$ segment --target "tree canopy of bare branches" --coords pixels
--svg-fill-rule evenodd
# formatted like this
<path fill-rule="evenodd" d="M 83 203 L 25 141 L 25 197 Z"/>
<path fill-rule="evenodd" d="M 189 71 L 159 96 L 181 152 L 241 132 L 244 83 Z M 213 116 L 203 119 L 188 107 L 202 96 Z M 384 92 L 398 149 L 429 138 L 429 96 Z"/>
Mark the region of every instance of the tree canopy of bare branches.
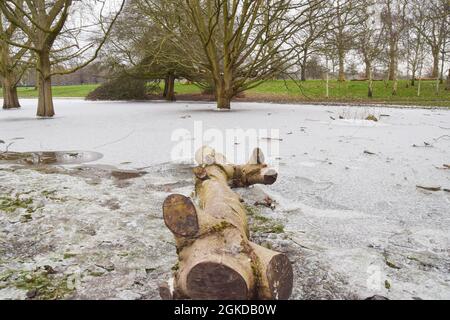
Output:
<path fill-rule="evenodd" d="M 311 7 L 317 7 L 325 2 L 321 0 L 314 1 L 260 0 L 215 0 L 211 1 L 199 0 L 171 0 L 162 2 L 154 0 L 143 0 L 146 12 L 167 36 L 163 40 L 167 46 L 170 41 L 172 47 L 178 48 L 185 58 L 184 64 L 196 70 L 197 80 L 207 86 L 212 86 L 217 100 L 218 109 L 229 109 L 231 99 L 238 94 L 274 77 L 295 64 L 295 55 L 296 49 L 291 40 L 296 32 L 305 26 L 303 18 Z M 171 9 L 167 15 L 167 8 Z"/>
<path fill-rule="evenodd" d="M 22 31 L 27 41 L 3 38 L 7 43 L 16 47 L 31 51 L 35 56 L 39 82 L 38 86 L 39 92 L 37 115 L 43 117 L 52 117 L 54 113 L 51 84 L 51 76 L 58 74 L 65 74 L 73 72 L 87 65 L 95 59 L 110 32 L 111 28 L 125 4 L 125 0 L 122 0 L 116 13 L 112 19 L 105 19 L 104 10 L 107 2 L 63 0 L 48 1 L 44 0 L 6 0 L 0 2 L 0 10 L 12 25 Z M 82 38 L 82 31 L 90 31 L 92 25 L 96 25 L 97 36 L 100 28 L 101 37 L 86 36 Z M 91 12 L 99 12 L 97 20 L 84 21 L 82 16 L 87 10 Z M 73 65 L 68 68 L 57 67 L 70 61 Z M 77 13 L 79 19 L 70 19 Z M 110 12 L 106 15 L 110 17 Z"/>

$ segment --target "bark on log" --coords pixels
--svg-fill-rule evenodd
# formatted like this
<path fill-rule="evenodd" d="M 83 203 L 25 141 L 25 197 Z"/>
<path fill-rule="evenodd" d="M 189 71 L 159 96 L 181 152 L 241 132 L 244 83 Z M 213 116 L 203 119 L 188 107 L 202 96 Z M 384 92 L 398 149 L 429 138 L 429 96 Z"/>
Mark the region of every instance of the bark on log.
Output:
<path fill-rule="evenodd" d="M 262 152 L 258 149 L 255 150 L 249 163 L 238 166 L 226 163 L 225 157 L 209 148 L 203 148 L 195 155 L 200 166 L 194 169 L 196 202 L 182 195 L 170 195 L 163 204 L 164 221 L 175 237 L 179 262 L 174 277 L 174 286 L 173 299 L 288 299 L 292 291 L 293 273 L 291 264 L 286 255 L 262 247 L 250 241 L 246 210 L 239 196 L 230 187 L 243 187 L 255 184 L 273 184 L 277 177 L 276 171 L 267 167 L 264 163 Z M 165 297 L 169 296 L 165 288 Z"/>

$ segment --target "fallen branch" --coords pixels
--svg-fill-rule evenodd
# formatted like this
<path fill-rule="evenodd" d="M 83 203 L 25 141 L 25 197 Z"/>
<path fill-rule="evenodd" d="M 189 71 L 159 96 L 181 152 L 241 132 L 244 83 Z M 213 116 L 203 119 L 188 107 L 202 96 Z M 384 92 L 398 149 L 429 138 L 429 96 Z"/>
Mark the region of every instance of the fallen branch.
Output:
<path fill-rule="evenodd" d="M 428 191 L 437 192 L 442 190 L 442 188 L 440 187 L 429 187 L 417 185 L 416 187 L 419 189 L 425 190 Z"/>
<path fill-rule="evenodd" d="M 433 147 L 432 144 L 428 143 L 429 142 L 424 142 L 424 145 L 422 146 L 418 146 L 420 145 L 413 144 L 412 147 L 417 148 L 422 148 L 420 147 L 427 148 L 431 148 Z"/>
<path fill-rule="evenodd" d="M 14 143 L 15 142 L 12 142 L 8 143 L 5 147 L 5 151 L 4 149 L 1 153 L 5 154 L 9 152 L 9 147 L 13 145 Z M 0 140 L 0 144 L 4 144 L 6 143 L 2 140 Z"/>
<path fill-rule="evenodd" d="M 246 187 L 256 184 L 273 184 L 277 177 L 276 171 L 267 167 L 261 150 L 255 149 L 249 163 L 242 165 L 227 164 L 225 157 L 207 146 L 197 152 L 196 159 L 200 166 L 194 169 L 196 201 L 182 195 L 173 194 L 164 201 L 163 208 L 164 221 L 175 237 L 179 262 L 174 275 L 173 290 L 166 284 L 161 286 L 160 291 L 163 298 L 190 299 L 288 299 L 292 291 L 293 281 L 292 265 L 286 255 L 264 248 L 250 241 L 247 214 L 239 195 L 232 191 L 231 187 Z"/>

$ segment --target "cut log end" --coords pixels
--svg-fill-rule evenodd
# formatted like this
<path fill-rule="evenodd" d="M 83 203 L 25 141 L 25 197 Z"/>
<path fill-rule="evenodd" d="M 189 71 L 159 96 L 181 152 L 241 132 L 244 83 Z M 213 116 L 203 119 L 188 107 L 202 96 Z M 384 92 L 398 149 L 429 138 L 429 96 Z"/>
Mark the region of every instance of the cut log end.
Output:
<path fill-rule="evenodd" d="M 193 299 L 231 300 L 242 300 L 249 299 L 249 290 L 245 279 L 236 271 L 226 265 L 215 262 L 200 262 L 192 268 L 187 276 L 187 289 L 189 296 Z"/>
<path fill-rule="evenodd" d="M 164 220 L 167 226 L 175 235 L 179 262 L 172 287 L 162 286 L 160 292 L 162 297 L 177 299 L 211 299 L 218 300 L 276 299 L 285 300 L 291 296 L 293 285 L 293 272 L 291 264 L 286 255 L 260 246 L 250 241 L 246 211 L 239 197 L 230 187 L 246 187 L 256 184 L 272 185 L 277 179 L 277 171 L 264 164 L 264 157 L 260 149 L 255 149 L 250 162 L 244 165 L 227 164 L 224 156 L 208 147 L 204 147 L 195 154 L 199 167 L 194 169 L 195 179 L 195 195 L 198 200 L 198 208 L 191 199 L 181 195 L 171 195 L 164 201 L 163 208 Z"/>
<path fill-rule="evenodd" d="M 203 167 L 195 167 L 193 170 L 194 173 L 197 178 L 201 180 L 205 180 L 209 177 L 208 176 L 207 170 Z"/>
<path fill-rule="evenodd" d="M 292 292 L 293 286 L 293 271 L 292 266 L 289 260 L 286 255 L 282 254 L 278 254 L 273 257 L 270 261 L 267 267 L 266 272 L 267 277 L 269 284 L 270 290 L 272 294 L 272 298 L 278 300 L 288 300 Z"/>
<path fill-rule="evenodd" d="M 259 184 L 270 185 L 274 184 L 277 180 L 278 174 L 276 170 L 272 168 L 268 168 L 267 165 L 246 165 L 242 167 L 242 175 L 240 178 L 243 186 L 247 186 Z"/>
<path fill-rule="evenodd" d="M 199 224 L 198 220 L 197 211 L 191 199 L 185 196 L 177 194 L 173 194 L 166 198 L 163 204 L 163 212 L 164 220 L 166 225 L 175 235 L 183 237 L 191 237 L 197 234 L 199 230 Z"/>
<path fill-rule="evenodd" d="M 266 168 L 262 170 L 261 174 L 262 174 L 264 178 L 263 179 L 265 185 L 271 185 L 275 183 L 277 179 L 278 175 L 277 171 L 275 169 L 271 168 Z"/>

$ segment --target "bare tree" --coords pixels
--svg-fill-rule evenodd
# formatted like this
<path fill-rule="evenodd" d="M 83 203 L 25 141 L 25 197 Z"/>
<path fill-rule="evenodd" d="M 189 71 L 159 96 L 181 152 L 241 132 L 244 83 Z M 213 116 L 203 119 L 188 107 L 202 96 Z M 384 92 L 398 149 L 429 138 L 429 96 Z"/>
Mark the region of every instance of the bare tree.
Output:
<path fill-rule="evenodd" d="M 349 50 L 355 47 L 355 40 L 357 31 L 355 27 L 365 20 L 365 16 L 361 14 L 365 8 L 364 3 L 358 0 L 330 0 L 330 5 L 333 9 L 333 18 L 330 24 L 330 29 L 327 35 L 327 43 L 326 45 L 333 48 L 339 61 L 338 80 L 341 81 L 346 81 L 345 70 L 345 64 L 346 56 Z"/>
<path fill-rule="evenodd" d="M 326 73 L 326 66 L 323 64 L 318 55 L 312 55 L 312 56 L 308 58 L 305 68 L 305 76 L 312 79 L 322 79 L 324 74 Z"/>
<path fill-rule="evenodd" d="M 424 22 L 423 16 L 419 16 L 412 13 L 408 19 L 408 26 L 406 31 L 402 37 L 403 45 L 406 51 L 407 73 L 411 80 L 410 82 L 411 86 L 415 86 L 415 83 L 419 70 L 423 68 L 423 62 L 426 58 L 425 45 L 422 32 L 417 31 L 425 27 Z M 415 12 L 413 11 L 418 8 L 412 2 L 410 5 L 410 12 Z"/>
<path fill-rule="evenodd" d="M 432 77 L 437 79 L 439 76 L 439 72 L 440 56 L 446 40 L 448 39 L 450 30 L 449 23 L 450 25 L 450 5 L 448 0 L 429 0 L 425 2 L 421 2 L 414 0 L 413 4 L 414 20 L 423 22 L 420 24 L 414 24 L 414 26 L 422 36 L 424 40 L 430 48 L 433 61 Z"/>
<path fill-rule="evenodd" d="M 333 12 L 330 6 L 322 5 L 324 6 L 318 6 L 314 4 L 318 1 L 311 0 L 308 7 L 305 10 L 304 21 L 303 26 L 295 36 L 295 41 L 298 48 L 298 57 L 300 68 L 300 75 L 301 81 L 306 81 L 306 74 L 309 58 L 314 56 L 314 55 L 323 49 L 319 40 L 324 36 L 329 29 L 329 25 L 331 21 L 331 17 Z"/>
<path fill-rule="evenodd" d="M 374 62 L 380 55 L 384 49 L 384 40 L 385 42 L 383 26 L 379 24 L 375 8 L 376 4 L 376 0 L 364 0 L 365 5 L 365 9 L 361 12 L 363 16 L 360 23 L 357 28 L 356 46 L 362 58 L 365 65 L 365 76 L 368 80 Z"/>
<path fill-rule="evenodd" d="M 3 109 L 20 108 L 17 91 L 17 85 L 26 69 L 27 65 L 22 60 L 26 54 L 27 50 L 23 48 L 18 48 L 11 47 L 7 41 L 12 41 L 19 37 L 23 37 L 23 35 L 18 32 L 17 27 L 13 24 L 9 23 L 5 17 L 0 13 L 0 77 L 2 78 L 3 96 Z M 15 11 L 16 16 L 21 16 L 20 9 Z"/>
<path fill-rule="evenodd" d="M 52 117 L 54 112 L 51 83 L 51 76 L 58 74 L 68 74 L 76 71 L 87 65 L 95 59 L 110 32 L 111 28 L 125 4 L 125 0 L 122 0 L 115 16 L 110 21 L 105 21 L 104 12 L 106 2 L 86 1 L 60 0 L 49 1 L 43 0 L 6 0 L 0 2 L 0 9 L 11 24 L 20 29 L 28 38 L 29 42 L 5 40 L 11 45 L 32 51 L 36 57 L 36 68 L 39 79 L 39 92 L 37 116 L 46 117 Z M 92 13 L 98 12 L 98 21 L 89 21 L 80 18 L 81 23 L 77 24 L 75 19 L 68 19 L 71 14 L 79 13 L 87 14 L 88 10 Z M 81 31 L 88 29 L 91 33 L 93 24 L 97 26 L 97 33 L 102 36 L 89 39 L 86 36 L 81 44 Z M 66 63 L 69 67 L 55 70 L 54 66 L 63 64 Z M 85 58 L 92 51 L 91 57 Z M 74 6 L 77 11 L 72 10 Z M 21 14 L 17 15 L 18 10 Z"/>
<path fill-rule="evenodd" d="M 443 46 L 441 50 L 441 60 L 440 79 L 440 84 L 443 84 L 444 82 L 445 70 L 445 64 L 448 53 L 450 53 L 450 48 L 449 50 L 448 46 L 450 43 L 450 32 L 447 37 L 444 40 Z"/>
<path fill-rule="evenodd" d="M 389 49 L 389 64 L 388 79 L 393 81 L 392 95 L 396 95 L 398 90 L 398 81 L 399 47 L 401 37 L 407 25 L 407 4 L 406 0 L 381 0 L 383 7 L 381 16 L 386 32 Z"/>
<path fill-rule="evenodd" d="M 364 0 L 365 8 L 361 11 L 362 15 L 362 22 L 357 27 L 356 45 L 359 52 L 363 59 L 365 66 L 365 76 L 368 81 L 368 97 L 373 97 L 373 69 L 375 60 L 379 58 L 384 49 L 384 31 L 382 25 L 377 21 L 376 8 L 376 0 Z"/>
<path fill-rule="evenodd" d="M 166 6 L 172 3 L 174 7 L 172 11 L 183 25 L 177 23 L 173 25 L 163 17 L 159 17 L 158 22 L 166 33 L 166 40 L 183 47 L 184 52 L 193 47 L 192 51 L 186 53 L 191 65 L 195 66 L 208 84 L 213 84 L 218 109 L 230 109 L 230 103 L 232 98 L 241 92 L 257 86 L 263 82 L 280 74 L 295 64 L 295 53 L 296 48 L 291 40 L 298 30 L 303 27 L 302 19 L 310 2 L 317 6 L 321 5 L 323 1 L 253 0 L 169 0 L 164 2 Z M 159 1 L 145 0 L 149 8 L 157 6 Z M 200 43 L 201 51 L 197 50 Z"/>
<path fill-rule="evenodd" d="M 204 55 L 201 44 L 194 35 L 195 31 L 193 26 L 187 20 L 187 15 L 181 11 L 176 1 L 151 0 L 153 1 L 129 0 L 123 13 L 117 22 L 107 44 L 107 53 L 108 64 L 114 65 L 115 72 L 124 73 L 134 77 L 151 80 L 164 80 L 164 91 L 163 96 L 170 101 L 175 99 L 174 85 L 177 78 L 183 78 L 193 82 L 200 86 L 208 81 L 200 71 L 199 65 L 200 57 Z M 177 33 L 177 37 L 172 36 Z"/>

